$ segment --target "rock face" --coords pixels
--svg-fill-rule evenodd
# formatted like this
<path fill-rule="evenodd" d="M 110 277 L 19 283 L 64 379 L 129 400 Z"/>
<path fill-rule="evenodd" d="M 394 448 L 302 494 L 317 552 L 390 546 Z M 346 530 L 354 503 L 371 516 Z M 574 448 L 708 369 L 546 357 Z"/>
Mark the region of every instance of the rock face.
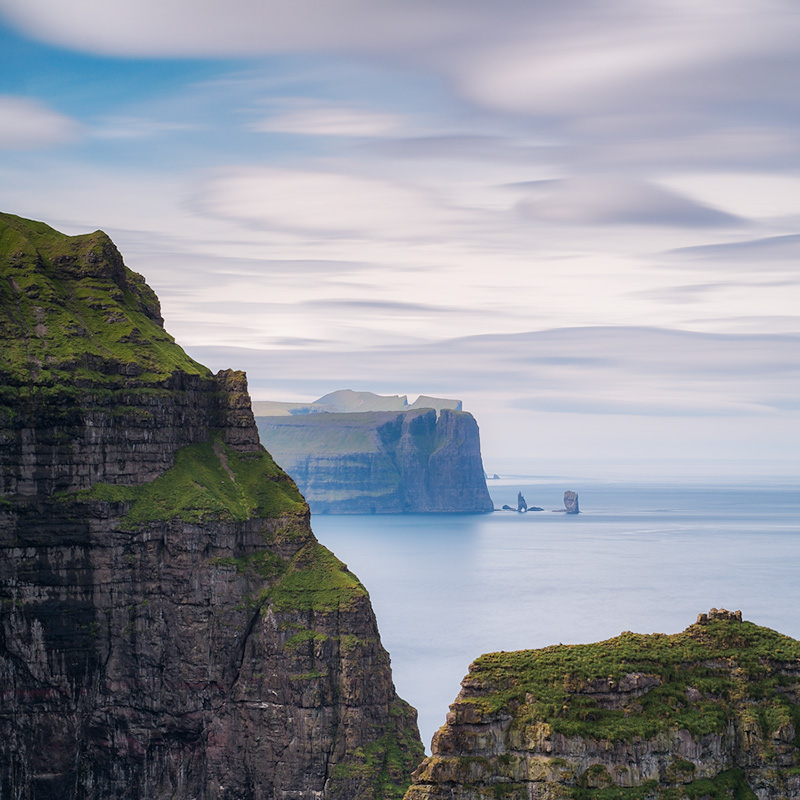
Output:
<path fill-rule="evenodd" d="M 261 439 L 297 483 L 315 513 L 483 512 L 494 510 L 482 466 L 478 427 L 473 417 L 467 412 L 444 408 L 437 413 L 435 409 L 350 413 L 319 413 L 281 417 L 256 417 Z"/>
<path fill-rule="evenodd" d="M 564 504 L 567 514 L 576 514 L 580 513 L 578 493 L 568 490 L 564 492 Z"/>
<path fill-rule="evenodd" d="M 709 618 L 677 635 L 625 633 L 606 642 L 482 656 L 472 665 L 444 726 L 434 736 L 431 756 L 417 769 L 405 800 L 484 800 L 495 798 L 552 800 L 556 798 L 654 800 L 729 798 L 768 800 L 800 797 L 800 642 L 732 616 Z"/>
<path fill-rule="evenodd" d="M 163 329 L 158 301 L 141 277 L 129 271 L 105 233 L 67 238 L 42 224 L 0 214 L 0 768 L 1 800 L 145 800 L 170 797 L 174 800 L 370 800 L 399 797 L 422 753 L 413 710 L 396 695 L 367 593 L 354 575 L 313 537 L 307 506 L 296 487 L 259 443 L 243 372 L 212 373 L 186 356 Z"/>

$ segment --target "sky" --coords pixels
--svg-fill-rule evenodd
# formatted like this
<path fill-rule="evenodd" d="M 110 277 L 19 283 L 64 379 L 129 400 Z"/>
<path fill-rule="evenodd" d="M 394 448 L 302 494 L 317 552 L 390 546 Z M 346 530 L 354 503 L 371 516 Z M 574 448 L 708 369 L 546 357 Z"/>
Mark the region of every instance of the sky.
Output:
<path fill-rule="evenodd" d="M 0 0 L 0 210 L 46 222 L 69 235 L 104 229 L 160 297 L 167 328 L 190 354 L 213 369 L 245 368 L 254 398 L 306 402 L 338 388 L 460 398 L 480 423 L 485 469 L 500 473 L 609 477 L 764 476 L 795 480 L 800 469 L 800 8 L 794 0 L 636 0 L 564 0 L 291 0 Z"/>

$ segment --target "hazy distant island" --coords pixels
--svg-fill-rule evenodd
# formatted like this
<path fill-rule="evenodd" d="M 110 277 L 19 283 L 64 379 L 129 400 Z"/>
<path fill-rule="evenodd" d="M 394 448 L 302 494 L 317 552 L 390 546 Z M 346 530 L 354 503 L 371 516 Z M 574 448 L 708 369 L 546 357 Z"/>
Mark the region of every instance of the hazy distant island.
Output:
<path fill-rule="evenodd" d="M 424 396 L 409 404 L 406 396 L 387 396 L 342 389 L 308 404 L 255 401 L 253 405 L 261 441 L 294 479 L 314 513 L 346 514 L 424 512 L 488 512 L 493 510 L 481 458 L 478 426 L 471 414 L 462 411 L 462 401 Z"/>

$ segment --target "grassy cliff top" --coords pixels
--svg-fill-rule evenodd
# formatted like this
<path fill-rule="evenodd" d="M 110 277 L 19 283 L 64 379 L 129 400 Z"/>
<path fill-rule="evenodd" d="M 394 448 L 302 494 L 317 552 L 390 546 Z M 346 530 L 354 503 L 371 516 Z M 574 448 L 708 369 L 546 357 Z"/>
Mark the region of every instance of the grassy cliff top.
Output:
<path fill-rule="evenodd" d="M 536 650 L 482 655 L 471 667 L 459 702 L 475 704 L 482 714 L 511 713 L 524 724 L 540 722 L 563 734 L 614 740 L 653 736 L 662 731 L 681 727 L 697 735 L 721 731 L 733 716 L 751 716 L 766 735 L 791 722 L 800 732 L 800 706 L 791 698 L 800 678 L 800 642 L 749 622 L 718 620 L 693 625 L 677 635 L 624 633 L 615 638 L 595 644 L 554 646 Z"/>
<path fill-rule="evenodd" d="M 145 381 L 161 381 L 176 372 L 209 376 L 208 370 L 188 357 L 163 327 L 158 299 L 142 277 L 127 268 L 111 239 L 101 231 L 79 236 L 67 236 L 43 224 L 0 212 L 0 375 L 5 383 L 55 385 L 79 381 L 107 384 L 116 380 L 135 378 Z"/>

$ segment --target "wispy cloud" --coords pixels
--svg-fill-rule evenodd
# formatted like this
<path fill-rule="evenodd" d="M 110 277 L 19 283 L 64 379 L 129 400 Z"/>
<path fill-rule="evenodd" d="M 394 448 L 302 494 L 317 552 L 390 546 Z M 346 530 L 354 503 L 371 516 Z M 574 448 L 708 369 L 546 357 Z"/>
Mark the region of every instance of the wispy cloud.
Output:
<path fill-rule="evenodd" d="M 539 188 L 518 204 L 519 211 L 527 217 L 569 224 L 606 225 L 646 225 L 688 227 L 728 227 L 741 222 L 735 216 L 694 201 L 677 193 L 645 182 L 611 176 L 589 176 L 531 184 L 531 189 Z"/>
<path fill-rule="evenodd" d="M 800 234 L 788 234 L 734 242 L 729 242 L 674 249 L 669 253 L 690 259 L 717 261 L 727 265 L 734 263 L 750 268 L 756 265 L 763 267 L 784 264 L 794 272 L 800 259 Z"/>
<path fill-rule="evenodd" d="M 77 121 L 46 106 L 37 100 L 25 97 L 0 95 L 0 149 L 21 150 L 47 148 L 76 140 L 82 134 L 82 127 Z"/>
<path fill-rule="evenodd" d="M 96 121 L 91 131 L 91 136 L 101 139 L 146 139 L 168 134 L 181 133 L 197 129 L 197 125 L 180 122 L 157 120 L 134 117 L 103 117 Z"/>
<path fill-rule="evenodd" d="M 456 221 L 456 215 L 419 188 L 396 182 L 344 173 L 248 167 L 224 172 L 208 182 L 194 202 L 205 213 L 260 226 L 319 235 L 323 234 L 350 237 L 373 236 L 418 238 L 438 234 L 442 228 Z"/>
<path fill-rule="evenodd" d="M 271 115 L 251 124 L 251 129 L 255 131 L 288 133 L 317 136 L 352 137 L 383 137 L 398 134 L 404 128 L 402 118 L 398 115 L 347 108 L 325 106 L 288 110 Z"/>
<path fill-rule="evenodd" d="M 280 350 L 223 352 L 212 347 L 195 348 L 211 364 L 234 357 L 253 372 L 260 372 L 256 364 L 265 357 L 278 366 L 283 378 L 313 377 L 320 387 L 343 381 L 363 385 L 375 380 L 383 386 L 405 382 L 414 388 L 435 387 L 436 391 L 471 393 L 467 387 L 481 387 L 480 392 L 515 398 L 514 406 L 569 413 L 662 415 L 755 414 L 786 408 L 786 399 L 800 391 L 800 334 L 770 335 L 719 335 L 657 329 L 620 327 L 560 329 L 509 335 L 478 336 L 414 346 L 384 346 L 361 348 L 356 357 L 352 351 L 337 353 L 333 351 L 283 354 Z"/>

